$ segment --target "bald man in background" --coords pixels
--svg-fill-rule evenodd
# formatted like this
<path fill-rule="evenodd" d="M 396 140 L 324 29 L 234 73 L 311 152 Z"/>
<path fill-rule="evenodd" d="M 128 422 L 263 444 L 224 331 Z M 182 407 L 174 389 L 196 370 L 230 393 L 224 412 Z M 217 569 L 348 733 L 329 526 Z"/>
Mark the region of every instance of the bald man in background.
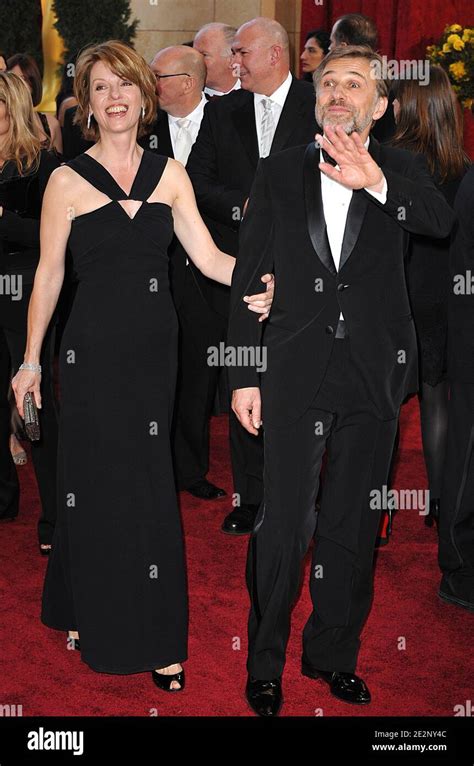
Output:
<path fill-rule="evenodd" d="M 201 285 L 203 276 L 188 259 L 186 253 L 178 239 L 174 237 L 169 250 L 171 287 L 180 325 L 178 371 L 172 438 L 176 479 L 179 490 L 186 490 L 199 499 L 214 499 L 225 496 L 225 491 L 209 482 L 206 477 L 209 466 L 209 422 L 219 368 L 207 366 L 207 349 L 215 335 L 216 318 L 204 298 Z M 156 89 L 159 109 L 156 122 L 147 140 L 149 149 L 178 160 L 186 166 L 192 146 L 197 137 L 207 102 L 203 89 L 207 74 L 204 58 L 198 50 L 188 46 L 172 46 L 159 51 L 152 60 L 151 67 L 156 79 Z M 220 333 L 225 333 L 225 323 L 221 319 Z"/>
<path fill-rule="evenodd" d="M 316 132 L 314 88 L 312 84 L 294 79 L 289 70 L 289 45 L 287 31 L 276 21 L 265 18 L 256 18 L 242 25 L 237 32 L 232 47 L 235 73 L 240 75 L 242 87 L 208 103 L 199 134 L 188 161 L 187 168 L 194 187 L 199 208 L 216 244 L 226 252 L 237 256 L 240 223 L 260 157 L 313 141 Z M 253 436 L 241 427 L 232 411 L 230 417 L 230 432 L 234 493 L 234 509 L 225 518 L 222 528 L 224 532 L 236 535 L 248 534 L 252 531 L 263 494 L 263 445 L 261 436 Z M 227 322 L 230 289 L 207 280 L 207 296 L 216 314 Z M 218 324 L 216 320 L 216 334 L 212 345 L 217 347 L 222 339 L 217 332 Z"/>
<path fill-rule="evenodd" d="M 204 90 L 206 97 L 211 98 L 219 97 L 240 88 L 240 79 L 236 75 L 233 67 L 232 44 L 237 28 L 223 23 L 213 22 L 200 27 L 194 39 L 193 47 L 203 55 L 207 71 L 206 84 Z"/>

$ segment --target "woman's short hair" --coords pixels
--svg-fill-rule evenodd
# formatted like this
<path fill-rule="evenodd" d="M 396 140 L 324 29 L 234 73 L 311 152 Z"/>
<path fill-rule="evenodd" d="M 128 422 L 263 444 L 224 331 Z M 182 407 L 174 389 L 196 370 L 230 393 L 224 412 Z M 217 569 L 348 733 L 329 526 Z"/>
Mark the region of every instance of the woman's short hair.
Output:
<path fill-rule="evenodd" d="M 156 109 L 157 105 L 155 87 L 155 78 L 146 60 L 130 46 L 123 42 L 115 40 L 89 46 L 81 51 L 77 60 L 75 70 L 74 94 L 78 102 L 74 123 L 79 125 L 84 136 L 87 140 L 96 141 L 99 137 L 98 123 L 92 117 L 89 129 L 87 125 L 90 105 L 90 77 L 92 68 L 96 62 L 102 62 L 115 74 L 120 78 L 128 80 L 140 88 L 145 109 L 143 118 L 140 116 L 138 132 L 138 137 L 144 135 L 156 119 Z"/>

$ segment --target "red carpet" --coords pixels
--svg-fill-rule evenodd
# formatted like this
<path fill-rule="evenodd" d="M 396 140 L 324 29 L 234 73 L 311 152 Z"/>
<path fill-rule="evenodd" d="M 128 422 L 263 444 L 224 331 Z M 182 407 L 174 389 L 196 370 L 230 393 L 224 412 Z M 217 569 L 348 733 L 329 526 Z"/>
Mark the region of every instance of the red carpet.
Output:
<path fill-rule="evenodd" d="M 38 552 L 36 530 L 39 502 L 31 462 L 19 469 L 22 487 L 21 513 L 14 524 L 0 524 L 1 546 L 2 704 L 23 705 L 23 716 L 43 715 L 220 716 L 250 716 L 243 694 L 246 677 L 246 627 L 248 600 L 243 576 L 248 538 L 233 538 L 218 531 L 224 515 L 230 508 L 229 499 L 212 503 L 195 501 L 187 494 L 181 495 L 186 542 L 190 599 L 190 635 L 186 690 L 169 696 L 155 688 L 148 673 L 123 676 L 96 673 L 83 663 L 78 652 L 67 651 L 65 634 L 44 627 L 39 620 L 41 590 L 46 561 Z M 281 715 L 372 716 L 454 715 L 454 707 L 472 699 L 472 615 L 440 601 L 436 595 L 440 578 L 436 560 L 436 532 L 425 527 L 417 511 L 400 510 L 395 518 L 394 533 L 389 544 L 377 556 L 374 605 L 364 632 L 358 670 L 372 691 L 373 703 L 361 710 L 334 700 L 324 684 L 301 677 L 299 670 L 301 632 L 310 610 L 307 558 L 301 595 L 293 613 L 292 630 L 284 679 L 285 705 Z M 402 412 L 400 457 L 395 480 L 395 488 L 425 488 L 426 480 L 420 447 L 417 402 L 413 399 Z M 212 463 L 209 478 L 231 492 L 226 416 L 212 419 Z M 398 649 L 404 638 L 406 649 Z"/>

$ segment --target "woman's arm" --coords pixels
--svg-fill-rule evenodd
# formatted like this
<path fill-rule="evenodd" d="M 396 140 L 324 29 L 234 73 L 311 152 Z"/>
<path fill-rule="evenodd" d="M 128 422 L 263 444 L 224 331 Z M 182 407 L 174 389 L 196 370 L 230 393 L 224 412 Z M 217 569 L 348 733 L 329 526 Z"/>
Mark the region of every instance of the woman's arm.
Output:
<path fill-rule="evenodd" d="M 52 175 L 45 191 L 41 215 L 40 238 L 41 256 L 36 272 L 32 294 L 29 302 L 27 342 L 23 362 L 39 364 L 43 340 L 58 300 L 64 277 L 66 248 L 71 226 L 71 217 L 69 213 L 73 206 L 68 201 L 70 197 L 70 187 L 69 168 L 58 168 Z M 23 418 L 23 397 L 28 390 L 34 392 L 37 405 L 41 407 L 40 384 L 41 374 L 27 370 L 20 370 L 13 379 L 12 384 L 19 413 Z"/>
<path fill-rule="evenodd" d="M 182 165 L 175 161 L 169 160 L 166 171 L 175 195 L 172 207 L 175 233 L 189 257 L 204 275 L 218 282 L 230 286 L 235 262 L 235 258 L 224 253 L 217 248 L 200 215 L 196 202 L 192 185 L 188 176 Z"/>
<path fill-rule="evenodd" d="M 225 285 L 231 284 L 236 259 L 224 253 L 217 248 L 200 215 L 196 202 L 193 188 L 189 178 L 181 163 L 169 159 L 166 170 L 174 198 L 172 207 L 175 233 L 188 255 L 200 271 L 206 276 Z M 261 281 L 267 285 L 266 292 L 244 297 L 250 311 L 260 314 L 259 323 L 268 317 L 274 295 L 274 283 L 273 276 L 269 274 L 261 275 Z"/>
<path fill-rule="evenodd" d="M 21 247 L 32 248 L 39 248 L 40 242 L 40 223 L 39 219 L 31 218 L 20 215 L 3 207 L 0 207 L 0 239 L 5 238 L 15 243 Z M 53 153 L 42 150 L 41 153 L 39 166 L 37 171 L 37 181 L 39 189 L 40 200 L 42 200 L 44 195 L 47 184 L 52 173 L 60 164 L 58 160 Z"/>

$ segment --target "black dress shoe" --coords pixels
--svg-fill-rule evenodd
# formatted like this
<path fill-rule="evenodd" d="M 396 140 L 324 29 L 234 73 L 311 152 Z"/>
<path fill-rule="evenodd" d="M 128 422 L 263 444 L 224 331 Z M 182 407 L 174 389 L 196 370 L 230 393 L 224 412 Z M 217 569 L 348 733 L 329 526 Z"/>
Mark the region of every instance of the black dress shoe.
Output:
<path fill-rule="evenodd" d="M 439 524 L 440 506 L 440 499 L 431 499 L 429 506 L 429 513 L 425 517 L 424 522 L 426 526 L 431 527 L 436 524 L 437 528 Z"/>
<path fill-rule="evenodd" d="M 329 685 L 331 693 L 336 697 L 342 701 L 354 704 L 369 704 L 371 701 L 371 695 L 366 685 L 362 679 L 352 673 L 335 671 L 325 671 L 314 668 L 303 659 L 302 666 L 302 674 L 307 677 L 314 679 L 320 679 L 324 681 Z"/>
<path fill-rule="evenodd" d="M 470 611 L 474 612 L 474 583 L 472 578 L 464 578 L 454 573 L 451 575 L 443 575 L 438 592 L 439 597 L 443 600 L 447 602 Z"/>
<path fill-rule="evenodd" d="M 50 553 L 52 549 L 51 546 L 47 548 L 45 547 L 41 547 L 44 545 L 49 545 L 47 544 L 41 544 L 39 545 L 40 551 L 40 553 L 45 556 L 49 556 Z"/>
<path fill-rule="evenodd" d="M 283 700 L 281 682 L 280 678 L 269 680 L 259 680 L 249 676 L 247 681 L 246 690 L 246 697 L 251 707 L 257 715 L 265 717 L 277 716 L 282 705 Z"/>
<path fill-rule="evenodd" d="M 244 504 L 235 509 L 225 517 L 224 521 L 221 528 L 223 532 L 233 535 L 245 535 L 251 533 L 254 527 L 256 518 L 258 512 L 259 506 L 252 504 Z"/>
<path fill-rule="evenodd" d="M 185 686 L 185 676 L 184 669 L 176 674 L 166 675 L 155 670 L 152 671 L 152 679 L 157 687 L 164 691 L 171 692 L 178 692 L 183 690 Z M 172 688 L 171 685 L 174 680 L 180 684 L 180 688 Z"/>
<path fill-rule="evenodd" d="M 216 486 L 206 479 L 201 479 L 185 489 L 188 492 L 196 498 L 209 500 L 212 499 L 217 499 L 225 496 L 228 494 L 223 489 Z"/>

